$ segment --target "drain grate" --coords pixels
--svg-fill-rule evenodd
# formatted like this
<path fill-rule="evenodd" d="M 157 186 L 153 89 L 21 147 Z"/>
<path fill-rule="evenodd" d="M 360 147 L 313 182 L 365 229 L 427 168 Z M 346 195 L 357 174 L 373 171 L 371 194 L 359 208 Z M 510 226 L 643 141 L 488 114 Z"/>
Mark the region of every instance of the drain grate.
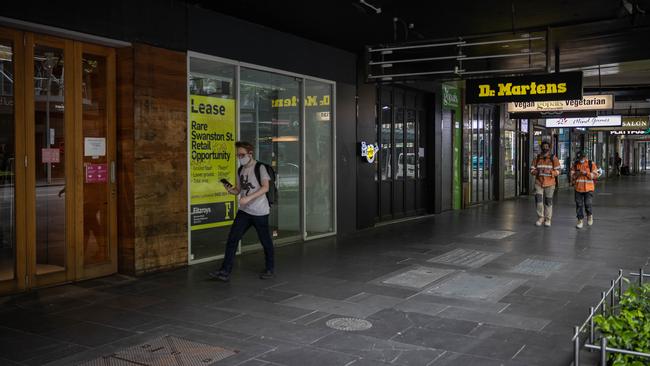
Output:
<path fill-rule="evenodd" d="M 506 238 L 513 235 L 517 232 L 512 231 L 502 230 L 491 230 L 486 232 L 479 234 L 475 236 L 476 238 L 491 239 L 497 240 Z"/>
<path fill-rule="evenodd" d="M 463 266 L 473 268 L 479 267 L 495 259 L 501 255 L 501 253 L 490 252 L 484 251 L 463 249 L 459 248 L 443 254 L 434 258 L 428 260 L 428 262 L 459 266 Z"/>
<path fill-rule="evenodd" d="M 360 331 L 370 329 L 373 324 L 366 320 L 357 318 L 335 318 L 327 321 L 326 324 L 330 328 L 343 331 Z"/>
<path fill-rule="evenodd" d="M 110 355 L 106 356 L 84 363 L 78 366 L 132 366 L 136 365 L 143 366 L 206 366 L 236 354 L 239 351 L 209 345 L 172 336 L 164 336 L 152 340 L 143 344 L 127 348 Z"/>

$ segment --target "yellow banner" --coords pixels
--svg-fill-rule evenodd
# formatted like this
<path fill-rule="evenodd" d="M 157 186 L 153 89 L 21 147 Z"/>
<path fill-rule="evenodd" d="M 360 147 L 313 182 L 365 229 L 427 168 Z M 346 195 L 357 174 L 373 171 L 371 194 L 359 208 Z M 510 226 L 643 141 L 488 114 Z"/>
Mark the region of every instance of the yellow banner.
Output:
<path fill-rule="evenodd" d="M 234 186 L 236 177 L 236 151 L 235 147 L 236 119 L 235 100 L 204 96 L 190 95 L 189 147 L 190 153 L 190 222 L 191 230 L 197 230 L 231 225 L 236 211 L 236 198 L 225 190 L 220 180 L 225 178 Z"/>

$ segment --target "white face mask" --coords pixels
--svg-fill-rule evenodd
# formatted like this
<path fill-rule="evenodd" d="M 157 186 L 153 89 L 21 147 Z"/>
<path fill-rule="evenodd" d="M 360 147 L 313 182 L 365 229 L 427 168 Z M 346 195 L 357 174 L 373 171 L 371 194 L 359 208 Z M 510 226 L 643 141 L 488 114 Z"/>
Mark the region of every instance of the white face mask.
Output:
<path fill-rule="evenodd" d="M 238 159 L 240 165 L 243 166 L 247 165 L 250 162 L 251 158 L 251 157 L 247 155 L 247 156 Z"/>

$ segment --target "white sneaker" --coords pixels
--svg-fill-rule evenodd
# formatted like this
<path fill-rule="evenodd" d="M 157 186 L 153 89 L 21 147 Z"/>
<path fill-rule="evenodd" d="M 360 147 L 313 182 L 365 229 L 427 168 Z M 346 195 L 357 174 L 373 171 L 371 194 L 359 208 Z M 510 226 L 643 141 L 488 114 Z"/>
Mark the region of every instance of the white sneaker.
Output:
<path fill-rule="evenodd" d="M 576 226 L 576 228 L 581 229 L 583 228 L 583 220 L 578 220 Z"/>
<path fill-rule="evenodd" d="M 545 218 L 541 217 L 536 221 L 535 225 L 539 227 L 543 225 L 545 220 L 543 219 Z"/>
<path fill-rule="evenodd" d="M 587 217 L 587 224 L 590 226 L 594 225 L 593 224 L 593 215 L 591 215 Z"/>
<path fill-rule="evenodd" d="M 550 227 L 551 225 L 551 219 L 545 219 L 544 224 L 545 227 Z"/>

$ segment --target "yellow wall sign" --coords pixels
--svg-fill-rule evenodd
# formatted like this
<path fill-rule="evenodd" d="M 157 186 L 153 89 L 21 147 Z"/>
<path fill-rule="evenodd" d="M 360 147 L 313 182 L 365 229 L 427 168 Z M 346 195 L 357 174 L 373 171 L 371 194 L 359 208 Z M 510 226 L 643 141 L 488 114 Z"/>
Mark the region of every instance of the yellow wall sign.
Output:
<path fill-rule="evenodd" d="M 470 104 L 475 103 L 531 102 L 537 101 L 582 99 L 582 72 L 567 72 L 538 75 L 530 75 L 514 77 L 489 78 L 481 79 L 471 79 L 466 81 L 466 103 Z"/>
<path fill-rule="evenodd" d="M 190 157 L 190 222 L 191 230 L 197 230 L 230 225 L 234 219 L 236 200 L 235 196 L 228 194 L 219 180 L 226 179 L 234 185 L 236 177 L 236 151 L 235 147 L 236 119 L 235 100 L 195 95 L 190 95 L 189 145 Z"/>

